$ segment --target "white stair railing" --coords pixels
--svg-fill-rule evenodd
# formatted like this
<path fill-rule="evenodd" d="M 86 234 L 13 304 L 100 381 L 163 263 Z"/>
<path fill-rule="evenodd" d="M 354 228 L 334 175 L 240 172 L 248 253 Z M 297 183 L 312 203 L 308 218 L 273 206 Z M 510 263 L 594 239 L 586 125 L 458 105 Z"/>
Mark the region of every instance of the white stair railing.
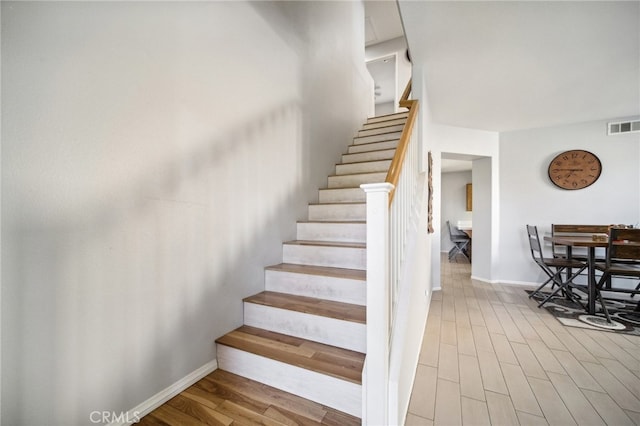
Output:
<path fill-rule="evenodd" d="M 397 413 L 397 407 L 390 407 L 389 374 L 390 344 L 397 300 L 401 284 L 401 274 L 404 263 L 409 232 L 417 214 L 416 201 L 420 198 L 418 192 L 420 173 L 419 142 L 414 130 L 418 109 L 418 100 L 407 100 L 411 90 L 411 82 L 408 83 L 399 106 L 409 108 L 409 114 L 385 182 L 360 185 L 366 193 L 367 215 L 367 352 L 363 377 L 363 425 L 382 425 L 393 424 L 390 413 Z"/>

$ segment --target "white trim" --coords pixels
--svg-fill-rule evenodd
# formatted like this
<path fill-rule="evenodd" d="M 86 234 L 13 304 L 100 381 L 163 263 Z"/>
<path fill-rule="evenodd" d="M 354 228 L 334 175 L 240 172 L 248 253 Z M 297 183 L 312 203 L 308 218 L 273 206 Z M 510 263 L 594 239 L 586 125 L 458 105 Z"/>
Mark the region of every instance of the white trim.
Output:
<path fill-rule="evenodd" d="M 436 287 L 435 287 L 431 289 L 431 293 L 435 292 L 436 291 L 442 291 L 442 287 L 440 286 Z"/>
<path fill-rule="evenodd" d="M 111 423 L 107 426 L 129 426 L 163 404 L 218 368 L 218 361 L 214 359 L 161 391 L 151 397 L 126 413 L 125 419 L 129 419 L 133 420 L 122 423 Z"/>
<path fill-rule="evenodd" d="M 474 280 L 487 283 L 494 284 L 498 284 L 502 282 L 503 281 L 497 280 L 489 280 L 485 278 L 482 278 L 471 275 L 470 279 Z"/>
<path fill-rule="evenodd" d="M 532 286 L 536 287 L 540 285 L 542 283 L 538 282 L 519 281 L 507 280 L 500 280 L 499 282 L 503 284 L 514 285 L 528 286 Z"/>

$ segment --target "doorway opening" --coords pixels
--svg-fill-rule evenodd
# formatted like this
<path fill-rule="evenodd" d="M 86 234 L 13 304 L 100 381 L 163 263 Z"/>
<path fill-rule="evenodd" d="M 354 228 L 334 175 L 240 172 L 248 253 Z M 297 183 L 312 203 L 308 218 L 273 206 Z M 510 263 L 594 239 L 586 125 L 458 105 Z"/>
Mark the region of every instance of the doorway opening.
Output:
<path fill-rule="evenodd" d="M 374 81 L 375 107 L 375 115 L 378 116 L 397 112 L 397 57 L 395 53 L 394 54 L 375 59 L 366 62 L 366 66 Z"/>

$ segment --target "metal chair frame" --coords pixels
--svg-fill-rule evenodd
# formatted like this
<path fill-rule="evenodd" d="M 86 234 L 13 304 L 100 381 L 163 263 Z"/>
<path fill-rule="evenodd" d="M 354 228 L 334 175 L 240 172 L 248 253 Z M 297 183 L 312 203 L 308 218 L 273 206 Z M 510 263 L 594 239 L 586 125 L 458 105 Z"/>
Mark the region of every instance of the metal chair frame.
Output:
<path fill-rule="evenodd" d="M 471 261 L 467 251 L 469 244 L 471 240 L 467 235 L 456 229 L 459 232 L 454 232 L 453 228 L 449 221 L 446 221 L 450 239 L 454 246 L 449 250 L 448 257 L 450 261 L 458 254 L 462 254 L 467 260 Z"/>
<path fill-rule="evenodd" d="M 545 273 L 549 278 L 544 282 L 529 295 L 529 299 L 533 297 L 550 282 L 552 282 L 552 292 L 543 299 L 538 305 L 539 308 L 549 301 L 554 296 L 561 291 L 571 300 L 583 307 L 585 307 L 572 292 L 572 287 L 577 287 L 573 284 L 573 280 L 583 272 L 587 268 L 587 264 L 583 262 L 571 259 L 563 258 L 548 258 L 544 256 L 540 242 L 537 226 L 526 225 L 532 258 Z M 566 280 L 562 280 L 562 272 L 571 269 L 572 273 L 568 275 Z M 572 272 L 575 268 L 576 272 Z M 553 290 L 556 285 L 558 286 Z"/>
<path fill-rule="evenodd" d="M 603 312 L 610 323 L 610 318 L 607 307 L 602 300 L 601 291 L 603 290 L 615 292 L 628 293 L 632 296 L 640 292 L 640 284 L 633 289 L 627 288 L 617 288 L 610 286 L 611 278 L 615 277 L 636 279 L 640 278 L 640 229 L 633 229 L 612 227 L 610 231 L 606 258 L 604 263 L 600 262 L 596 263 L 596 268 L 602 271 L 602 275 L 596 286 L 596 291 L 600 300 Z M 640 312 L 640 301 L 635 310 Z"/>

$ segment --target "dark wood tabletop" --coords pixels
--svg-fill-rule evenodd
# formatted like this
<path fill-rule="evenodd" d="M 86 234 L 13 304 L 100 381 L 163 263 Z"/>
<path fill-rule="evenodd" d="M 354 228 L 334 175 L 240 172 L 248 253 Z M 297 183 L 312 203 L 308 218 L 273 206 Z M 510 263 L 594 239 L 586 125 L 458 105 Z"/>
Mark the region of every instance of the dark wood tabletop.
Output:
<path fill-rule="evenodd" d="M 552 242 L 556 244 L 569 246 L 590 247 L 608 247 L 608 240 L 593 240 L 592 236 L 545 236 L 544 239 L 546 241 Z"/>

